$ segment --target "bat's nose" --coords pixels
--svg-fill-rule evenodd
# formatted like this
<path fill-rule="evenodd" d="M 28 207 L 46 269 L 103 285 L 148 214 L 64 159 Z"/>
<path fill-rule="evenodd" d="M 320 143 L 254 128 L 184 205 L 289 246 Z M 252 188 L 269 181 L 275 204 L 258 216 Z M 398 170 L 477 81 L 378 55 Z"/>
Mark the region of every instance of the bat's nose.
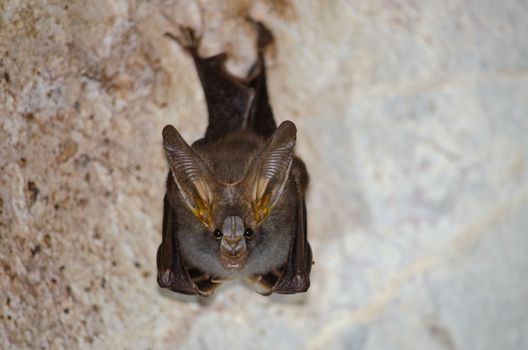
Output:
<path fill-rule="evenodd" d="M 245 251 L 246 248 L 245 241 L 242 240 L 242 237 L 237 237 L 233 238 L 226 236 L 222 239 L 222 247 L 224 251 L 231 255 L 236 256 L 240 254 Z"/>
<path fill-rule="evenodd" d="M 243 237 L 232 237 L 226 236 L 225 238 L 229 246 L 233 247 L 233 248 L 237 247 L 240 242 L 242 238 Z"/>

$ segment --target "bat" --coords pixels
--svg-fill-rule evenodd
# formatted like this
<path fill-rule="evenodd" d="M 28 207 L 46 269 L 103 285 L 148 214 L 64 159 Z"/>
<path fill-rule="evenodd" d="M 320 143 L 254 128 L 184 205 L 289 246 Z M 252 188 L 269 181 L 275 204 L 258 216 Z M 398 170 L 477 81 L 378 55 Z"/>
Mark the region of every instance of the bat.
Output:
<path fill-rule="evenodd" d="M 210 296 L 220 284 L 230 279 L 241 278 L 257 286 L 257 291 L 265 296 L 273 293 L 290 294 L 306 292 L 310 285 L 309 276 L 312 264 L 312 252 L 307 239 L 307 225 L 305 195 L 309 180 L 306 165 L 293 153 L 296 142 L 296 126 L 289 120 L 277 127 L 268 98 L 264 50 L 273 40 L 272 34 L 261 23 L 256 23 L 258 30 L 258 59 L 245 79 L 228 74 L 224 66 L 226 54 L 201 59 L 198 53 L 199 40 L 191 29 L 181 28 L 181 38 L 168 33 L 168 37 L 177 41 L 192 56 L 206 99 L 209 123 L 204 137 L 189 146 L 173 126 L 167 125 L 161 132 L 170 170 L 167 178 L 162 229 L 162 240 L 157 253 L 157 282 L 161 288 L 167 288 L 178 293 Z"/>

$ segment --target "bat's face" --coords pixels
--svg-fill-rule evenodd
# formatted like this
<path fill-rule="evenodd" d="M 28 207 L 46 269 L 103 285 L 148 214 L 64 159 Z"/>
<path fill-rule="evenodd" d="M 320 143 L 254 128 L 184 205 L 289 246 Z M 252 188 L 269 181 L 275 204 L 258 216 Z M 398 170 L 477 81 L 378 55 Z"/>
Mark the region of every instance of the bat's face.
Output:
<path fill-rule="evenodd" d="M 286 260 L 291 241 L 291 230 L 293 218 L 291 210 L 282 210 L 288 207 L 295 207 L 292 199 L 296 196 L 287 196 L 291 186 L 286 186 L 282 197 L 267 217 L 259 220 L 252 205 L 252 201 L 248 197 L 248 190 L 242 185 L 235 185 L 221 186 L 219 192 L 224 195 L 220 201 L 213 201 L 211 212 L 212 219 L 210 225 L 206 225 L 189 212 L 185 213 L 186 208 L 181 208 L 178 216 L 182 218 L 186 216 L 178 235 L 179 243 L 186 260 L 198 268 L 211 274 L 225 277 L 239 275 L 247 275 L 265 272 L 281 264 Z"/>
<path fill-rule="evenodd" d="M 235 275 L 248 275 L 269 271 L 286 261 L 292 236 L 291 229 L 293 220 L 292 211 L 295 201 L 295 191 L 289 177 L 293 159 L 293 148 L 295 144 L 295 126 L 291 123 L 283 123 L 267 142 L 251 152 L 245 152 L 242 146 L 228 150 L 221 147 L 234 147 L 237 143 L 228 145 L 220 143 L 217 149 L 212 148 L 212 158 L 217 155 L 217 162 L 207 161 L 187 145 L 173 127 L 166 127 L 163 133 L 165 146 L 177 194 L 185 206 L 180 206 L 178 215 L 181 219 L 178 239 L 184 256 L 189 263 L 210 274 L 221 277 L 227 277 Z M 222 159 L 235 159 L 234 163 L 223 164 Z M 222 153 L 226 153 L 226 157 L 222 157 Z"/>

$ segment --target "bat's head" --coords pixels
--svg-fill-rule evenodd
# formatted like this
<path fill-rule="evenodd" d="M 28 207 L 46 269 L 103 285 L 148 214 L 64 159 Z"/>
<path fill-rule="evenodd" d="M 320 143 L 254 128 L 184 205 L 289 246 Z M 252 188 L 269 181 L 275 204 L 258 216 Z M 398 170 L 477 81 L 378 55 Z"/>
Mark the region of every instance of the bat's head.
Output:
<path fill-rule="evenodd" d="M 229 145 L 234 149 L 226 151 L 221 144 L 210 149 L 209 153 L 223 153 L 220 167 L 193 150 L 172 126 L 165 127 L 163 131 L 164 146 L 166 150 L 172 176 L 176 185 L 178 195 L 185 208 L 180 213 L 188 218 L 182 220 L 178 233 L 183 255 L 192 263 L 209 273 L 224 276 L 255 273 L 259 269 L 266 269 L 285 261 L 287 257 L 291 234 L 284 231 L 292 225 L 280 225 L 288 221 L 293 221 L 292 206 L 295 202 L 293 194 L 286 195 L 292 187 L 289 177 L 293 161 L 293 149 L 295 145 L 296 133 L 295 124 L 284 121 L 269 139 L 248 150 L 236 149 L 236 143 Z M 232 176 L 223 176 L 219 173 L 236 174 Z M 229 178 L 233 181 L 224 181 Z"/>

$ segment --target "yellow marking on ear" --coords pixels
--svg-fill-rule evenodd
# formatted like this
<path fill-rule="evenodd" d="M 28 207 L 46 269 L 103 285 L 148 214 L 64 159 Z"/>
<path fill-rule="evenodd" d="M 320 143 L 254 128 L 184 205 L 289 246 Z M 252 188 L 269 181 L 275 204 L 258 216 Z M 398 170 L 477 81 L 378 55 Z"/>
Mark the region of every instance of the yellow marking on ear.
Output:
<path fill-rule="evenodd" d="M 270 201 L 268 193 L 259 199 L 255 201 L 252 202 L 252 206 L 253 212 L 255 216 L 255 220 L 257 221 L 257 225 L 260 225 L 269 215 L 271 211 Z"/>
<path fill-rule="evenodd" d="M 193 208 L 192 211 L 196 218 L 203 224 L 211 230 L 213 226 L 212 209 L 211 205 L 203 200 L 200 196 L 196 196 L 194 200 L 196 204 L 196 208 Z"/>

